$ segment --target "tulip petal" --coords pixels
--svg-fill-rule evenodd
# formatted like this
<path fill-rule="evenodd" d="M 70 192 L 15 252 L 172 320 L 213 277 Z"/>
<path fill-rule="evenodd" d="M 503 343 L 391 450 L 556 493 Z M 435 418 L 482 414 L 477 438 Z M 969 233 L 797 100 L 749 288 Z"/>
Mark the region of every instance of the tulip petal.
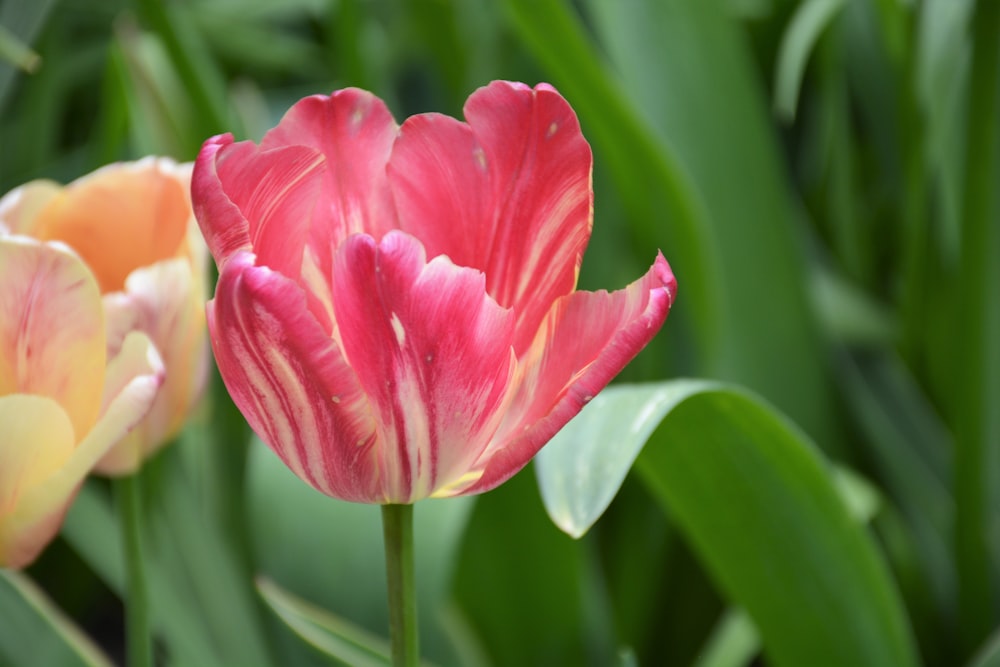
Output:
<path fill-rule="evenodd" d="M 229 393 L 255 432 L 270 446 L 297 475 L 328 495 L 360 502 L 375 502 L 374 465 L 371 452 L 376 430 L 370 409 L 356 377 L 339 350 L 307 308 L 305 293 L 296 283 L 266 267 L 255 267 L 253 253 L 236 253 L 222 268 L 215 299 L 208 303 L 208 324 L 216 360 Z"/>
<path fill-rule="evenodd" d="M 289 145 L 309 146 L 325 156 L 325 174 L 322 190 L 314 212 L 303 258 L 301 283 L 309 293 L 309 307 L 331 337 L 339 339 L 329 283 L 335 251 L 349 234 L 365 232 L 378 238 L 396 226 L 394 208 L 389 192 L 385 169 L 398 128 L 390 112 L 381 100 L 367 91 L 350 88 L 337 91 L 330 95 L 315 95 L 299 101 L 285 115 L 277 127 L 268 132 L 261 143 L 262 150 L 270 150 Z M 258 258 L 258 265 L 267 263 Z"/>
<path fill-rule="evenodd" d="M 103 300 L 107 316 L 109 358 L 117 354 L 127 333 L 135 330 L 142 331 L 150 337 L 169 372 L 166 376 L 151 410 L 142 423 L 99 462 L 95 470 L 105 475 L 123 475 L 134 471 L 143 459 L 168 441 L 181 427 L 204 383 L 207 372 L 207 347 L 202 296 L 194 290 L 194 277 L 191 264 L 186 258 L 176 258 L 134 271 L 126 281 L 125 291 L 105 295 Z"/>
<path fill-rule="evenodd" d="M 344 351 L 373 405 L 379 425 L 379 463 L 383 496 L 375 502 L 408 503 L 430 495 L 439 486 L 450 483 L 474 462 L 500 422 L 508 397 L 508 388 L 516 362 L 512 354 L 513 314 L 487 295 L 482 272 L 457 266 L 443 256 L 427 262 L 420 242 L 404 232 L 389 232 L 378 245 L 369 235 L 352 235 L 339 250 L 334 264 L 333 285 L 339 327 L 344 334 Z"/>
<path fill-rule="evenodd" d="M 102 292 L 120 290 L 131 270 L 175 255 L 186 234 L 191 213 L 186 186 L 161 160 L 147 159 L 132 163 L 113 164 L 98 170 L 68 185 L 39 212 L 33 235 L 43 240 L 62 240 L 82 257 L 96 277 Z"/>
<path fill-rule="evenodd" d="M 192 183 L 192 193 L 196 205 L 195 212 L 208 245 L 220 267 L 236 252 L 249 249 L 258 255 L 258 265 L 267 266 L 297 280 L 301 270 L 302 250 L 317 201 L 325 167 L 323 156 L 313 149 L 303 146 L 289 146 L 266 150 L 259 149 L 251 142 L 233 143 L 231 135 L 220 135 L 205 142 L 195 165 Z"/>
<path fill-rule="evenodd" d="M 27 565 L 54 536 L 58 529 L 62 513 L 71 498 L 67 495 L 55 503 L 56 509 L 40 515 L 23 511 L 20 500 L 25 491 L 34 487 L 67 461 L 73 451 L 75 442 L 73 427 L 60 405 L 48 397 L 20 394 L 0 396 L 0 424 L 4 425 L 0 438 L 0 567 L 18 568 Z"/>
<path fill-rule="evenodd" d="M 665 259 L 660 254 L 647 274 L 624 289 L 612 293 L 577 291 L 557 302 L 543 324 L 528 356 L 518 390 L 502 426 L 482 458 L 482 476 L 469 486 L 454 488 L 439 495 L 464 495 L 484 492 L 502 483 L 523 467 L 553 435 L 574 416 L 654 337 L 666 319 L 676 294 L 676 281 Z"/>
<path fill-rule="evenodd" d="M 517 315 L 515 349 L 519 357 L 528 346 L 554 300 L 574 290 L 581 261 L 592 227 L 591 149 L 582 136 L 576 116 L 564 98 L 545 83 L 533 89 L 525 85 L 500 81 L 475 91 L 464 107 L 469 126 L 431 113 L 410 118 L 404 124 L 390 160 L 390 177 L 402 229 L 421 239 L 430 255 L 447 254 L 456 264 L 480 269 L 487 275 L 487 290 L 500 305 L 513 308 Z"/>
<path fill-rule="evenodd" d="M 92 275 L 80 259 L 63 247 L 38 242 L 26 237 L 0 237 L 0 395 L 20 393 L 48 396 L 64 407 L 78 436 L 89 431 L 100 411 L 101 396 L 93 390 L 92 380 L 103 377 L 106 358 L 104 320 L 98 287 Z"/>
<path fill-rule="evenodd" d="M 52 181 L 44 180 L 37 180 L 25 184 L 9 192 L 0 199 L 0 230 L 8 233 L 35 236 L 35 228 L 40 211 L 55 197 L 61 192 L 62 186 Z"/>
<path fill-rule="evenodd" d="M 57 468 L 49 465 L 50 473 L 31 486 L 24 489 L 14 513 L 8 520 L 13 533 L 47 530 L 58 525 L 69 501 L 98 460 L 142 419 L 150 408 L 163 378 L 163 368 L 155 349 L 144 334 L 134 332 L 126 338 L 120 354 L 109 364 L 104 389 L 105 408 L 94 426 Z"/>
<path fill-rule="evenodd" d="M 269 131 L 261 142 L 262 150 L 298 145 L 312 147 L 326 158 L 324 199 L 319 203 L 310 244 L 316 244 L 318 249 L 335 249 L 351 233 L 365 232 L 379 237 L 396 226 L 385 173 L 385 168 L 398 128 L 384 102 L 369 92 L 354 88 L 338 90 L 329 96 L 315 95 L 299 101 L 284 116 L 278 126 Z"/>

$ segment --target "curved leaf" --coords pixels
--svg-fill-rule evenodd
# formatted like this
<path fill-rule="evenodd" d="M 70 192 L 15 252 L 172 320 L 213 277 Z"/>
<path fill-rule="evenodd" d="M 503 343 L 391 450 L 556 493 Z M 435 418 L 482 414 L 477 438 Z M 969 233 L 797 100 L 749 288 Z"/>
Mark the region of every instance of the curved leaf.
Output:
<path fill-rule="evenodd" d="M 544 449 L 536 465 L 545 501 L 555 519 L 581 533 L 603 511 L 641 448 L 637 467 L 655 497 L 680 528 L 726 597 L 747 611 L 760 633 L 765 651 L 773 665 L 916 665 L 916 651 L 898 594 L 874 545 L 840 496 L 846 488 L 859 514 L 870 513 L 873 500 L 863 486 L 839 483 L 814 446 L 779 413 L 746 392 L 715 383 L 687 380 L 647 385 L 617 385 L 604 391 Z"/>
<path fill-rule="evenodd" d="M 111 667 L 112 663 L 80 629 L 69 620 L 27 576 L 17 571 L 0 570 L 0 665 L 30 665 L 34 664 L 59 665 L 70 667 Z"/>

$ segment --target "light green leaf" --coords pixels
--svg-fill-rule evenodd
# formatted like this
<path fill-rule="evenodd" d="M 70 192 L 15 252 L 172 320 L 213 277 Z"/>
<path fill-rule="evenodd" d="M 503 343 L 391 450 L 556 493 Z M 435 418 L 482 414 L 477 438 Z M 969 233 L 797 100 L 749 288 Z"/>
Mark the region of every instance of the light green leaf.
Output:
<path fill-rule="evenodd" d="M 19 572 L 0 569 L 0 664 L 13 666 L 46 665 L 58 665 L 62 667 L 111 667 L 112 663 L 82 631 L 69 620 L 27 576 Z"/>
<path fill-rule="evenodd" d="M 883 665 L 895 667 L 916 664 L 915 649 L 897 592 L 876 549 L 840 495 L 845 489 L 857 511 L 871 513 L 874 491 L 856 479 L 838 482 L 813 445 L 777 412 L 745 392 L 717 384 L 686 380 L 668 383 L 610 387 L 597 398 L 551 444 L 542 458 L 540 480 L 546 499 L 558 498 L 553 515 L 577 531 L 598 516 L 648 436 L 649 443 L 638 457 L 638 468 L 653 494 L 674 520 L 730 602 L 746 609 L 761 635 L 766 654 L 774 665 Z M 596 465 L 582 475 L 584 482 L 568 483 L 563 471 L 557 484 L 549 484 L 550 472 L 561 465 L 572 477 L 580 474 L 581 457 L 573 458 L 573 448 L 598 438 L 609 452 L 595 454 Z M 583 510 L 570 504 L 581 500 Z M 572 488 L 569 497 L 559 494 Z"/>
<path fill-rule="evenodd" d="M 616 385 L 601 392 L 542 449 L 535 459 L 535 469 L 545 507 L 553 521 L 559 528 L 574 538 L 582 537 L 609 506 L 642 449 L 663 418 L 676 404 L 695 393 L 721 385 L 699 380 L 682 380 L 669 383 L 625 387 Z"/>
<path fill-rule="evenodd" d="M 257 582 L 257 588 L 267 603 L 295 633 L 315 648 L 345 664 L 355 667 L 385 667 L 391 664 L 389 644 L 383 639 L 375 636 L 348 621 L 303 600 L 285 590 L 266 577 L 260 577 Z"/>

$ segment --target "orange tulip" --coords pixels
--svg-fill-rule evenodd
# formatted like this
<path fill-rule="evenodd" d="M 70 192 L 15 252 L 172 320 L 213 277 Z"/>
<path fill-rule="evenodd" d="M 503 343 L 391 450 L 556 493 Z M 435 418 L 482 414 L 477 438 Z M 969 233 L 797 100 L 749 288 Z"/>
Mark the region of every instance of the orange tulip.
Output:
<path fill-rule="evenodd" d="M 133 473 L 146 458 L 178 433 L 204 387 L 208 359 L 204 309 L 207 277 L 207 251 L 191 212 L 189 189 L 191 165 L 179 165 L 167 158 L 146 158 L 137 162 L 109 165 L 63 187 L 49 181 L 34 181 L 0 199 L 0 221 L 11 233 L 27 235 L 43 241 L 59 240 L 72 248 L 86 263 L 99 285 L 107 320 L 108 357 L 116 355 L 129 331 L 143 331 L 152 340 L 164 362 L 167 378 L 147 418 L 100 461 L 96 471 L 113 476 Z"/>
<path fill-rule="evenodd" d="M 22 236 L 0 234 L 0 567 L 18 568 L 29 564 L 54 536 L 81 482 L 97 462 L 148 413 L 163 379 L 163 366 L 149 338 L 139 331 L 127 334 L 114 355 L 109 355 L 104 313 L 96 280 L 81 260 L 62 244 L 44 243 Z"/>

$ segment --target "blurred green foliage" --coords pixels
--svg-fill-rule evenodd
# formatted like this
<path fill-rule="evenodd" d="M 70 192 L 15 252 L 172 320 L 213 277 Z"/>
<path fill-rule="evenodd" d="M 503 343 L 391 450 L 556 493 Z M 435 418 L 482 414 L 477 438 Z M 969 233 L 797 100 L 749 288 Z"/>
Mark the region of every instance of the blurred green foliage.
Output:
<path fill-rule="evenodd" d="M 430 109 L 460 116 L 462 101 L 478 86 L 499 78 L 552 83 L 578 112 L 595 154 L 595 234 L 583 264 L 581 288 L 617 288 L 641 273 L 661 248 L 678 274 L 680 297 L 661 336 L 622 375 L 630 380 L 660 380 L 684 374 L 740 383 L 789 416 L 828 456 L 862 474 L 880 492 L 881 502 L 869 528 L 905 605 L 923 665 L 998 664 L 1000 623 L 1000 4 L 994 0 L 4 0 L 0 5 L 0 192 L 41 176 L 66 182 L 113 160 L 165 153 L 183 161 L 194 157 L 210 134 L 257 139 L 301 96 L 347 86 L 370 88 L 387 102 L 398 118 Z M 655 457 L 645 461 L 594 529 L 579 542 L 547 521 L 530 472 L 494 492 L 444 510 L 434 504 L 417 505 L 424 655 L 438 665 L 748 665 L 745 631 L 701 554 L 713 546 L 691 528 L 689 515 L 664 514 Z M 298 611 L 287 592 L 341 619 L 317 627 L 340 627 L 339 621 L 384 637 L 378 513 L 319 497 L 293 479 L 253 440 L 217 382 L 205 408 L 179 441 L 144 470 L 157 647 L 163 665 L 330 664 L 321 641 L 302 641 L 256 592 L 258 574 L 285 615 Z M 63 536 L 28 573 L 113 659 L 121 658 L 120 563 L 106 485 L 89 481 L 66 523 Z M 0 661 L 25 664 L 4 648 L 45 630 L 0 622 Z M 719 648 L 726 626 L 742 650 Z M 765 644 L 758 664 L 784 664 Z M 683 456 L 697 456 L 695 428 Z"/>

